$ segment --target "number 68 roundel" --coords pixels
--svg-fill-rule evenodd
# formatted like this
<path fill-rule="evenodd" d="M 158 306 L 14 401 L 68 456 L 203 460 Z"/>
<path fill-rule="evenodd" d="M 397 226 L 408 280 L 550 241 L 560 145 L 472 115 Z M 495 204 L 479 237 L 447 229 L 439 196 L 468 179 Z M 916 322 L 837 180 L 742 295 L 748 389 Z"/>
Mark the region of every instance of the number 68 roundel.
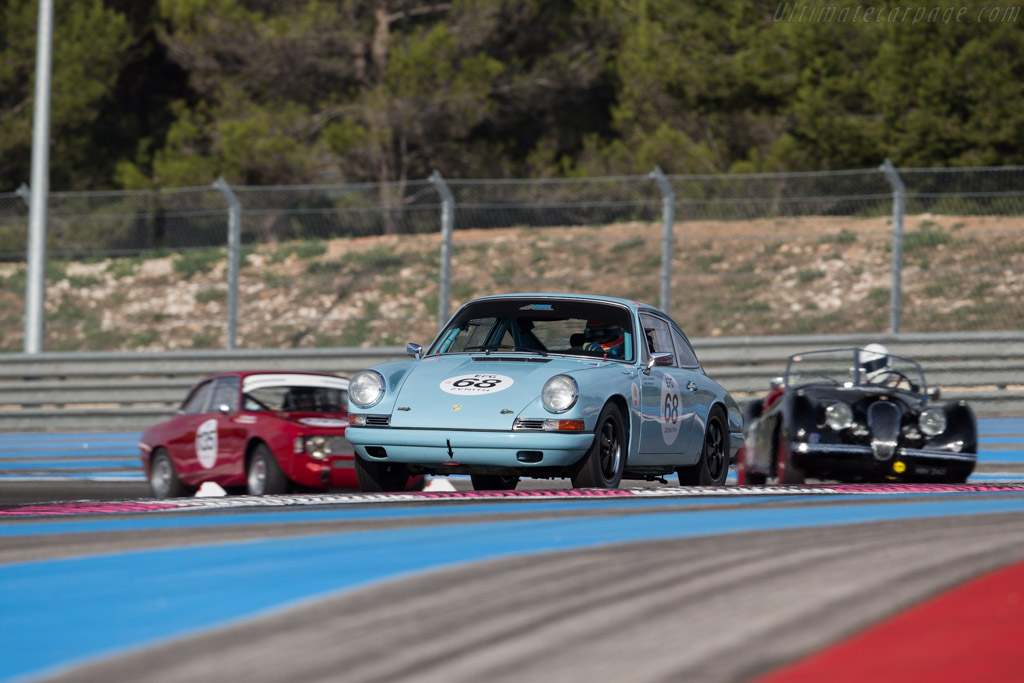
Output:
<path fill-rule="evenodd" d="M 515 382 L 511 377 L 497 374 L 478 373 L 476 374 L 464 375 L 448 378 L 441 382 L 440 388 L 447 393 L 461 395 L 475 395 L 495 393 L 507 389 Z"/>

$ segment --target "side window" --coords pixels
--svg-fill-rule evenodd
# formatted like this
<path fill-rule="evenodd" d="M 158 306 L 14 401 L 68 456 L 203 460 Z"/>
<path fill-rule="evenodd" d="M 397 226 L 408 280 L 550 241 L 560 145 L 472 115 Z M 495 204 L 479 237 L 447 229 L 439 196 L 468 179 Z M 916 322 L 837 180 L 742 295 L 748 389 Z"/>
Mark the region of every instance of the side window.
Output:
<path fill-rule="evenodd" d="M 186 414 L 195 414 L 203 412 L 213 389 L 213 381 L 207 381 L 195 388 L 182 404 L 181 411 Z"/>
<path fill-rule="evenodd" d="M 699 363 L 692 348 L 684 336 L 676 329 L 672 327 L 672 335 L 676 351 L 676 360 L 678 366 L 686 368 L 699 368 Z"/>
<path fill-rule="evenodd" d="M 646 315 L 642 315 L 641 320 L 649 354 L 658 353 L 675 353 L 673 347 L 671 333 L 667 322 L 657 317 Z"/>
<path fill-rule="evenodd" d="M 221 405 L 227 405 L 232 413 L 238 410 L 239 378 L 236 376 L 217 378 L 213 393 L 213 398 L 210 409 L 212 411 L 219 410 Z"/>

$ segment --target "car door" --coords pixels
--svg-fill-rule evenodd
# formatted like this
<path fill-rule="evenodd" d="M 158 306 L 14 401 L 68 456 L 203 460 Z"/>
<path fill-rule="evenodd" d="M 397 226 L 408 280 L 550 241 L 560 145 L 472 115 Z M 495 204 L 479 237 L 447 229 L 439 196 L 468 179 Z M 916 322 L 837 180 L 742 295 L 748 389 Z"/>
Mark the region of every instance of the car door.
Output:
<path fill-rule="evenodd" d="M 167 446 L 179 476 L 187 485 L 194 485 L 201 481 L 203 470 L 198 461 L 196 448 L 197 432 L 203 422 L 207 419 L 206 410 L 212 396 L 214 383 L 211 378 L 195 386 L 183 403 L 175 420 L 175 431 L 168 441 Z"/>
<path fill-rule="evenodd" d="M 640 316 L 643 333 L 646 338 L 648 354 L 668 353 L 673 355 L 673 363 L 667 366 L 657 365 L 652 367 L 649 373 L 640 373 L 642 423 L 640 453 L 675 456 L 681 453 L 693 454 L 692 433 L 697 404 L 695 394 L 697 387 L 690 370 L 678 367 L 678 360 L 673 343 L 671 326 L 667 320 L 652 314 L 645 313 Z M 655 459 L 644 459 L 650 462 L 676 462 L 676 456 Z"/>
<path fill-rule="evenodd" d="M 206 425 L 205 434 L 196 436 L 197 454 L 201 466 L 207 470 L 207 479 L 220 482 L 244 472 L 244 450 L 248 428 L 246 422 L 239 413 L 240 399 L 240 382 L 238 376 L 231 375 L 216 378 L 208 411 L 200 425 Z M 204 448 L 202 454 L 198 452 L 200 445 Z"/>
<path fill-rule="evenodd" d="M 703 446 L 705 428 L 711 405 L 715 397 L 712 385 L 703 371 L 689 341 L 675 325 L 670 325 L 675 355 L 679 383 L 693 410 L 693 419 L 687 443 L 691 453 L 699 453 Z"/>

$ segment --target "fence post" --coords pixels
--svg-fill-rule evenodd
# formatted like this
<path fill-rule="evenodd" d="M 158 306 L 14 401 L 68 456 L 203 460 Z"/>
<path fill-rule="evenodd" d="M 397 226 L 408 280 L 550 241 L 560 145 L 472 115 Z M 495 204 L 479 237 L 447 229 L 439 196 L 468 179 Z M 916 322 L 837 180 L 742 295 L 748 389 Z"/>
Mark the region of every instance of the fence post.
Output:
<path fill-rule="evenodd" d="M 667 178 L 660 167 L 656 166 L 650 175 L 656 182 L 662 195 L 663 210 L 662 215 L 662 247 L 660 297 L 660 307 L 665 313 L 670 315 L 670 301 L 672 266 L 672 257 L 674 237 L 673 233 L 675 217 L 675 195 Z"/>
<path fill-rule="evenodd" d="M 439 329 L 444 326 L 449 317 L 451 273 L 451 254 L 453 230 L 455 198 L 444 179 L 438 171 L 434 170 L 429 180 L 435 185 L 442 198 L 440 268 L 438 315 L 438 325 Z"/>
<path fill-rule="evenodd" d="M 224 197 L 229 205 L 228 238 L 228 304 L 226 340 L 226 350 L 232 350 L 236 348 L 238 307 L 238 288 L 241 234 L 241 221 L 242 207 L 240 202 L 225 179 L 221 175 L 213 185 Z"/>
<path fill-rule="evenodd" d="M 900 327 L 902 308 L 901 285 L 903 242 L 904 243 L 903 223 L 905 195 L 905 186 L 892 162 L 887 158 L 880 167 L 893 190 L 893 224 L 892 247 L 892 280 L 890 302 L 890 333 L 896 334 L 900 332 Z"/>

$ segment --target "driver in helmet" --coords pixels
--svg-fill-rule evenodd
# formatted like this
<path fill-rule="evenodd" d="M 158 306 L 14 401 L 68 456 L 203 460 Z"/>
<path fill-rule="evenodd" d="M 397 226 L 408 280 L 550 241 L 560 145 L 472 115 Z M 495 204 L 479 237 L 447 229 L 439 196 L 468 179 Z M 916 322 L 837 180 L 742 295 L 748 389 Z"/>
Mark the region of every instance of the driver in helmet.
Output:
<path fill-rule="evenodd" d="M 625 338 L 623 330 L 620 326 L 598 321 L 588 321 L 584 336 L 583 350 L 601 353 L 610 358 L 624 358 Z"/>
<path fill-rule="evenodd" d="M 870 383 L 881 384 L 891 373 L 890 358 L 886 347 L 877 343 L 873 343 L 866 346 L 858 352 L 861 376 Z"/>

